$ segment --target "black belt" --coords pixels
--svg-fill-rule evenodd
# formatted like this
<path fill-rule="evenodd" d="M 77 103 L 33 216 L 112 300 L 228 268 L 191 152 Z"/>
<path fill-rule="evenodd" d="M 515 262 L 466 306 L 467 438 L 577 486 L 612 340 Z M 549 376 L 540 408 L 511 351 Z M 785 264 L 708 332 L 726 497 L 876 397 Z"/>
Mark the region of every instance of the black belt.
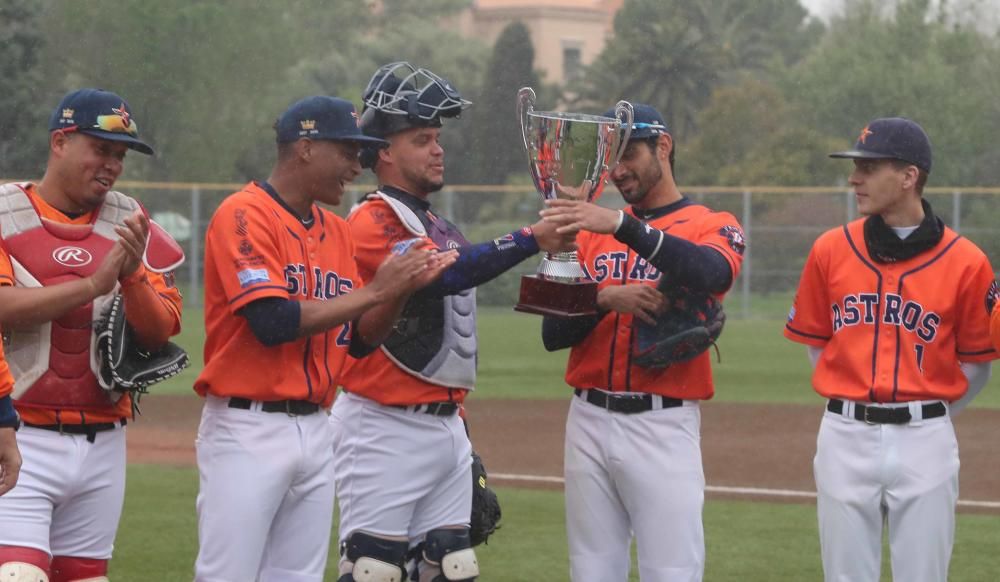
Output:
<path fill-rule="evenodd" d="M 127 419 L 123 418 L 120 422 L 108 423 L 63 424 L 61 423 L 44 425 L 24 423 L 24 426 L 43 430 L 58 432 L 62 434 L 87 435 L 87 441 L 91 443 L 95 442 L 97 433 L 116 429 L 127 425 Z"/>
<path fill-rule="evenodd" d="M 907 406 L 899 407 L 888 407 L 872 406 L 855 403 L 854 408 L 854 419 L 871 424 L 905 424 L 911 421 L 912 417 Z M 944 416 L 948 413 L 946 407 L 941 401 L 922 405 L 922 419 L 931 419 Z M 830 399 L 827 406 L 827 410 L 836 414 L 842 414 L 845 402 L 839 399 Z"/>
<path fill-rule="evenodd" d="M 450 416 L 454 414 L 458 411 L 459 405 L 454 402 L 432 402 L 432 403 L 412 405 L 413 406 L 395 405 L 392 407 L 413 412 L 421 412 L 437 416 Z"/>
<path fill-rule="evenodd" d="M 280 400 L 276 401 L 261 401 L 261 411 L 269 413 L 283 413 L 293 416 L 301 416 L 313 414 L 320 410 L 320 405 L 312 402 L 300 400 Z M 227 407 L 237 409 L 250 410 L 254 401 L 246 398 L 236 397 L 231 397 Z"/>
<path fill-rule="evenodd" d="M 595 389 L 587 390 L 575 389 L 574 394 L 585 399 L 589 403 L 612 412 L 616 412 L 628 414 L 639 413 L 657 409 L 679 407 L 683 405 L 683 400 L 669 397 L 662 396 L 662 405 L 657 405 L 655 396 L 647 393 L 637 394 L 614 394 Z"/>

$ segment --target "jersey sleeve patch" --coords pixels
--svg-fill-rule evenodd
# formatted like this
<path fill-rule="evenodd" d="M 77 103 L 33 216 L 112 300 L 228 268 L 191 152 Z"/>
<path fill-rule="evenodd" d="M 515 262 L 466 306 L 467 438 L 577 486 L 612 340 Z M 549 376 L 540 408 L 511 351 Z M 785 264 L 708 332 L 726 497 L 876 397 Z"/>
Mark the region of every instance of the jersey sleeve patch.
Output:
<path fill-rule="evenodd" d="M 741 256 L 744 254 L 746 246 L 745 238 L 742 229 L 736 226 L 730 225 L 726 225 L 719 229 L 719 234 L 726 239 L 730 248 L 736 253 Z"/>
<path fill-rule="evenodd" d="M 270 282 L 270 277 L 268 271 L 265 269 L 258 269 L 248 268 L 242 270 L 237 273 L 238 280 L 241 288 L 245 288 L 257 284 Z"/>
<path fill-rule="evenodd" d="M 985 298 L 985 303 L 987 314 L 992 314 L 994 308 L 1000 295 L 1000 286 L 996 280 L 994 280 L 987 291 Z"/>

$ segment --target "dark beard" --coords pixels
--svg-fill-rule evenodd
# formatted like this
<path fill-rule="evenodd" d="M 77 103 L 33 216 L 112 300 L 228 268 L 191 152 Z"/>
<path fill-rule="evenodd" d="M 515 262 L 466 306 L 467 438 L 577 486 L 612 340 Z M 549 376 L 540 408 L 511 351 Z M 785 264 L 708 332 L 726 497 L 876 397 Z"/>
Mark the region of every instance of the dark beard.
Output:
<path fill-rule="evenodd" d="M 429 180 L 420 180 L 417 185 L 421 192 L 425 194 L 433 193 L 441 190 L 444 185 L 444 181 L 436 182 Z"/>
<path fill-rule="evenodd" d="M 637 176 L 637 189 L 630 195 L 622 194 L 624 201 L 631 205 L 636 205 L 645 199 L 651 189 L 663 179 L 663 171 L 659 164 L 650 164 L 655 171 Z"/>

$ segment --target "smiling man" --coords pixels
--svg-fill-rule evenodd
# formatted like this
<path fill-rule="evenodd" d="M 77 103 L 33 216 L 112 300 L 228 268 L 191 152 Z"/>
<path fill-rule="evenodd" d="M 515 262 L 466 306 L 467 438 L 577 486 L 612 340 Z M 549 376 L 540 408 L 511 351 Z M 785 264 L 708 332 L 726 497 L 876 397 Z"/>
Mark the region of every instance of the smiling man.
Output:
<path fill-rule="evenodd" d="M 453 85 L 429 71 L 401 62 L 388 64 L 376 71 L 364 94 L 366 108 L 360 117 L 365 134 L 388 140 L 388 148 L 368 150 L 363 156 L 365 165 L 374 169 L 379 185 L 348 217 L 356 240 L 360 276 L 367 281 L 387 255 L 416 238 L 443 250 L 456 249 L 459 259 L 442 277 L 409 299 L 400 320 L 382 346 L 367 358 L 351 361 L 342 381 L 345 391 L 334 406 L 330 417 L 335 427 L 335 470 L 340 511 L 341 564 L 339 581 L 408 579 L 403 571 L 409 555 L 418 564 L 420 582 L 473 580 L 479 574 L 469 532 L 472 497 L 471 445 L 459 414 L 460 406 L 475 384 L 477 359 L 475 287 L 494 278 L 542 249 L 552 251 L 567 249 L 570 241 L 556 234 L 554 226 L 539 223 L 483 243 L 470 244 L 457 227 L 432 209 L 430 196 L 444 186 L 445 153 L 440 143 L 442 119 L 456 117 L 467 105 Z"/>
<path fill-rule="evenodd" d="M 38 183 L 0 185 L 0 325 L 3 329 L 6 360 L 0 359 L 0 443 L 9 426 L 9 403 L 11 398 L 24 423 L 18 437 L 24 460 L 18 484 L 0 500 L 0 580 L 39 581 L 104 580 L 123 504 L 125 483 L 125 426 L 134 412 L 129 394 L 102 388 L 94 327 L 115 291 L 123 295 L 126 318 L 143 348 L 153 352 L 180 330 L 181 296 L 162 272 L 177 265 L 183 256 L 160 256 L 152 244 L 146 253 L 148 236 L 167 236 L 148 220 L 137 201 L 111 189 L 122 172 L 128 150 L 150 155 L 154 150 L 138 137 L 138 128 L 127 103 L 117 94 L 96 89 L 82 89 L 66 95 L 50 117 L 49 155 L 44 176 Z M 17 474 L 4 467 L 3 488 Z M 10 453 L 0 449 L 0 461 Z"/>
<path fill-rule="evenodd" d="M 821 234 L 808 256 L 784 333 L 788 339 L 807 345 L 814 368 L 812 385 L 828 401 L 819 432 L 814 468 L 822 558 L 826 580 L 879 581 L 883 528 L 888 527 L 893 580 L 912 582 L 946 581 L 954 536 L 959 466 L 958 447 L 950 417 L 973 398 L 990 377 L 990 361 L 998 357 L 992 346 L 984 307 L 993 292 L 993 271 L 983 251 L 944 225 L 921 194 L 933 164 L 929 137 L 917 123 L 900 117 L 873 120 L 861 132 L 853 149 L 830 156 L 853 159 L 854 167 L 849 179 L 863 218 Z"/>
<path fill-rule="evenodd" d="M 712 210 L 684 196 L 674 180 L 675 143 L 660 112 L 648 105 L 635 104 L 633 130 L 620 162 L 610 177 L 629 206 L 620 212 L 577 200 L 550 200 L 542 215 L 562 231 L 577 232 L 580 263 L 598 284 L 598 316 L 565 320 L 546 316 L 543 322 L 543 339 L 547 350 L 571 348 L 565 378 L 576 394 L 569 407 L 564 454 L 566 520 L 572 580 L 622 582 L 628 579 L 630 541 L 635 536 L 641 582 L 701 581 L 705 560 L 702 512 L 705 486 L 700 447 L 700 402 L 714 396 L 710 355 L 704 351 L 669 365 L 641 361 L 635 339 L 641 332 L 670 321 L 671 298 L 681 294 L 711 302 L 722 298 L 740 272 L 745 245 L 741 229 L 733 214 Z M 604 117 L 615 117 L 612 109 Z"/>
<path fill-rule="evenodd" d="M 196 445 L 201 480 L 197 503 L 200 546 L 194 572 L 198 582 L 244 581 L 322 581 L 325 568 L 334 503 L 331 432 L 326 412 L 334 398 L 339 374 L 348 354 L 362 357 L 381 341 L 410 293 L 433 280 L 455 259 L 452 255 L 415 248 L 381 262 L 372 278 L 363 284 L 354 259 L 354 243 L 346 221 L 315 203 L 339 204 L 345 187 L 362 171 L 358 159 L 361 144 L 384 145 L 383 141 L 362 135 L 352 103 L 341 99 L 317 95 L 293 103 L 276 121 L 277 161 L 266 181 L 253 182 L 223 200 L 207 228 L 205 252 L 205 366 L 193 388 L 206 399 Z"/>

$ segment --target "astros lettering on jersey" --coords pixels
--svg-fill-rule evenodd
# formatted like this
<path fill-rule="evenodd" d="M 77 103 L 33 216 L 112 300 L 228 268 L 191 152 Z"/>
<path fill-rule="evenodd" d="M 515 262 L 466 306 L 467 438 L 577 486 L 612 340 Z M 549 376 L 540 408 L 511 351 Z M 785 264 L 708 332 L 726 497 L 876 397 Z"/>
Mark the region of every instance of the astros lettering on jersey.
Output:
<path fill-rule="evenodd" d="M 572 386 L 582 388 L 598 388 L 614 391 L 636 391 L 692 400 L 712 398 L 714 392 L 710 356 L 708 351 L 689 361 L 661 369 L 632 366 L 632 314 L 611 313 L 601 319 L 596 328 L 571 350 L 565 381 Z M 742 263 L 745 244 L 742 232 L 734 216 L 725 212 L 715 212 L 702 205 L 689 204 L 665 215 L 648 220 L 646 228 L 654 228 L 701 245 L 713 248 L 726 258 L 735 281 Z M 577 237 L 579 260 L 588 276 L 598 283 L 599 288 L 639 282 L 656 287 L 662 274 L 627 246 L 611 236 L 583 231 Z M 630 207 L 624 211 L 634 216 L 634 210 Z"/>
<path fill-rule="evenodd" d="M 928 252 L 894 263 L 877 263 L 870 258 L 864 242 L 862 219 L 825 233 L 817 240 L 805 264 L 798 291 L 784 331 L 787 339 L 823 349 L 812 380 L 815 390 L 824 397 L 873 402 L 901 402 L 917 400 L 958 400 L 967 390 L 967 382 L 958 362 L 987 362 L 997 357 L 989 339 L 989 319 L 983 315 L 983 300 L 995 277 L 983 252 L 947 227 L 940 242 Z"/>
<path fill-rule="evenodd" d="M 197 393 L 257 400 L 308 400 L 328 407 L 333 401 L 338 376 L 346 358 L 352 331 L 349 323 L 324 332 L 267 348 L 258 341 L 243 317 L 230 317 L 252 301 L 267 297 L 301 300 L 328 300 L 348 293 L 362 284 L 353 257 L 355 248 L 345 220 L 314 205 L 315 225 L 307 229 L 290 209 L 255 183 L 250 183 L 241 191 L 227 198 L 215 213 L 206 241 L 205 319 L 206 323 L 205 368 L 194 386 Z"/>

